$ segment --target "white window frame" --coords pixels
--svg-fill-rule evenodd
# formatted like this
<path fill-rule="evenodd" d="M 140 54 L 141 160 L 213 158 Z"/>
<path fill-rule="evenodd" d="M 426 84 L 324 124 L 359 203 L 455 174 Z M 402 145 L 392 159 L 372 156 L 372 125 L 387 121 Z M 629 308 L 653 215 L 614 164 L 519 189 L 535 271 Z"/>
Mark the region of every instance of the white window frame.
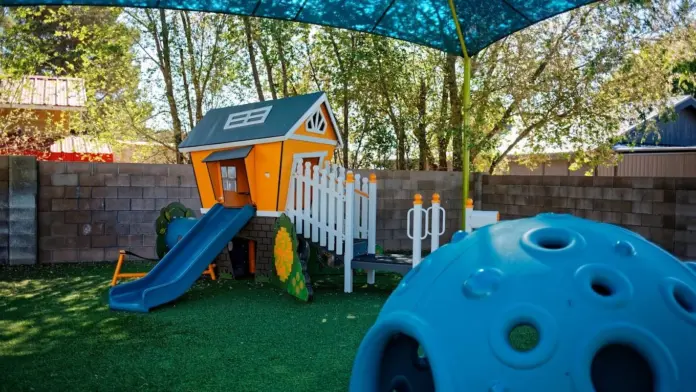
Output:
<path fill-rule="evenodd" d="M 326 130 L 328 126 L 327 120 L 323 113 L 320 106 L 306 119 L 305 123 L 305 127 L 308 132 L 312 133 L 321 134 L 325 134 Z M 310 121 L 314 122 L 314 118 L 318 115 L 320 119 L 319 125 L 323 123 L 324 127 L 323 130 L 314 127 L 310 127 Z"/>
<path fill-rule="evenodd" d="M 264 123 L 273 106 L 268 106 L 260 108 L 245 111 L 233 113 L 229 115 L 223 128 L 223 130 L 227 130 L 252 125 Z"/>
<path fill-rule="evenodd" d="M 228 191 L 237 192 L 238 181 L 236 166 L 229 166 L 221 165 L 221 177 L 223 185 L 223 192 Z M 225 179 L 232 180 L 234 180 L 229 182 L 234 185 L 233 188 L 235 189 L 229 189 L 225 187 Z M 230 177 L 229 176 L 229 168 L 233 168 L 234 170 L 234 178 Z M 223 169 L 226 169 L 223 173 Z"/>
<path fill-rule="evenodd" d="M 327 151 L 323 151 L 319 152 L 299 153 L 297 153 L 293 154 L 293 162 L 299 159 L 308 158 L 319 158 L 319 162 L 318 165 L 321 169 L 323 167 L 323 163 L 328 153 Z"/>

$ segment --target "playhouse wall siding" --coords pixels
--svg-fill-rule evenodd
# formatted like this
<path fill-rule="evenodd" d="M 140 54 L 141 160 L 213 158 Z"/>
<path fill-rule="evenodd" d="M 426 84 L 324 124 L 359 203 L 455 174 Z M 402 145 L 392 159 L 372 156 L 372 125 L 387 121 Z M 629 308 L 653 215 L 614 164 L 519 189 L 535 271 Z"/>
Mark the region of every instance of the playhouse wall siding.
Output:
<path fill-rule="evenodd" d="M 278 193 L 278 183 L 280 162 L 281 158 L 282 142 L 275 142 L 255 145 L 252 151 L 245 161 L 248 170 L 254 176 L 248 180 L 252 191 L 252 198 L 256 203 L 258 211 L 276 211 L 276 204 Z M 211 208 L 216 202 L 207 166 L 202 160 L 216 150 L 204 150 L 190 153 L 203 208 Z M 253 166 L 249 163 L 253 158 Z"/>

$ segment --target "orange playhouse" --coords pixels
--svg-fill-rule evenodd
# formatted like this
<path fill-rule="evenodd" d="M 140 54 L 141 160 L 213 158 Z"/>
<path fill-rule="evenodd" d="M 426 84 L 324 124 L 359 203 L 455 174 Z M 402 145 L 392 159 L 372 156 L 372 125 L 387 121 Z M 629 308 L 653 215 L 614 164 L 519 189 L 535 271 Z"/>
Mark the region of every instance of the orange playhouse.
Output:
<path fill-rule="evenodd" d="M 318 166 L 333 158 L 335 148 L 342 145 L 342 140 L 336 130 L 336 122 L 325 93 L 319 92 L 300 96 L 211 110 L 202 119 L 180 146 L 180 152 L 190 153 L 204 212 L 218 202 L 228 207 L 239 207 L 250 203 L 256 205 L 258 217 L 278 217 L 284 211 L 293 162 L 298 159 Z"/>
<path fill-rule="evenodd" d="M 229 272 L 237 276 L 251 274 L 262 280 L 273 276 L 273 247 L 272 234 L 276 220 L 285 211 L 293 163 L 298 162 L 321 166 L 333 159 L 335 149 L 344 143 L 337 131 L 336 122 L 325 92 L 318 92 L 305 95 L 215 109 L 208 112 L 179 147 L 180 151 L 190 155 L 202 204 L 201 212 L 205 214 L 217 203 L 229 208 L 236 208 L 251 204 L 256 208 L 255 216 L 228 245 L 227 250 L 222 252 L 216 263 L 221 272 Z"/>

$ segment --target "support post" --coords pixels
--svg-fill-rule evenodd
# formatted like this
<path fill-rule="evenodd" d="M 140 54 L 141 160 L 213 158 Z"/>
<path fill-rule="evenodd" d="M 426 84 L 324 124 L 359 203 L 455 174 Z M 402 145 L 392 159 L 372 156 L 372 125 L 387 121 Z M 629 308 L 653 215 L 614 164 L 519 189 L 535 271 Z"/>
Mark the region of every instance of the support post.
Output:
<path fill-rule="evenodd" d="M 471 216 L 473 212 L 473 200 L 469 198 L 470 199 L 466 199 L 465 210 L 465 215 L 469 218 L 466 222 L 464 229 L 466 233 L 470 233 L 473 231 L 471 219 Z"/>
<path fill-rule="evenodd" d="M 345 205 L 345 225 L 344 236 L 345 240 L 344 263 L 344 293 L 351 293 L 353 290 L 353 277 L 352 262 L 354 246 L 353 241 L 354 230 L 353 225 L 354 191 L 354 177 L 352 171 L 348 171 L 345 182 L 346 186 Z"/>
<path fill-rule="evenodd" d="M 462 197 L 464 205 L 462 211 L 462 229 L 466 229 L 466 220 L 467 216 L 466 209 L 466 201 L 469 196 L 469 171 L 470 164 L 468 132 L 470 127 L 470 112 L 471 100 L 470 94 L 471 62 L 466 46 L 466 44 L 458 17 L 455 4 L 453 0 L 448 0 L 452 18 L 455 25 L 457 35 L 460 45 L 464 62 L 464 74 L 463 97 L 464 114 L 463 119 L 464 125 L 463 129 L 462 152 L 463 172 L 462 170 L 463 192 Z"/>
<path fill-rule="evenodd" d="M 432 199 L 432 204 L 430 209 L 431 221 L 430 229 L 431 243 L 431 247 L 430 251 L 433 252 L 439 248 L 440 224 L 440 197 L 438 193 L 434 193 Z"/>
<path fill-rule="evenodd" d="M 368 221 L 367 230 L 368 228 L 368 254 L 372 255 L 376 254 L 376 221 L 377 199 L 377 181 L 376 176 L 373 172 L 369 177 L 369 190 Z"/>
<path fill-rule="evenodd" d="M 470 124 L 470 117 L 471 95 L 470 87 L 471 71 L 471 60 L 468 56 L 464 56 L 464 74 L 463 97 L 463 101 L 464 111 L 463 116 L 462 155 L 463 171 L 462 175 L 463 187 L 463 191 L 462 196 L 465 201 L 469 198 L 469 186 L 470 164 L 469 138 Z M 462 222 L 462 228 L 466 227 L 466 221 L 467 217 L 466 208 L 463 209 Z"/>
<path fill-rule="evenodd" d="M 422 255 L 422 240 L 423 236 L 422 217 L 423 210 L 422 209 L 422 197 L 419 193 L 414 196 L 413 207 L 409 212 L 407 216 L 407 235 L 412 239 L 412 268 L 415 268 L 420 263 Z M 413 228 L 412 234 L 408 232 L 411 225 Z"/>

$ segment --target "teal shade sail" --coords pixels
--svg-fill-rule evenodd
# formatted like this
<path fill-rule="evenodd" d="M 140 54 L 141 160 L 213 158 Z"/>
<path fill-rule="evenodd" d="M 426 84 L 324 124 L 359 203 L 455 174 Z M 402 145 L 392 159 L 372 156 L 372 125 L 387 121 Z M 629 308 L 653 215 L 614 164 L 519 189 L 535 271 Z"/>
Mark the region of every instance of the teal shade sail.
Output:
<path fill-rule="evenodd" d="M 462 55 L 463 51 L 459 42 L 448 0 L 0 0 L 0 5 L 8 6 L 55 5 L 80 5 L 175 9 L 243 15 L 308 23 L 370 33 L 407 41 L 457 55 Z M 592 0 L 452 0 L 461 26 L 468 55 L 472 56 L 496 41 L 517 31 L 547 18 L 596 1 Z"/>

